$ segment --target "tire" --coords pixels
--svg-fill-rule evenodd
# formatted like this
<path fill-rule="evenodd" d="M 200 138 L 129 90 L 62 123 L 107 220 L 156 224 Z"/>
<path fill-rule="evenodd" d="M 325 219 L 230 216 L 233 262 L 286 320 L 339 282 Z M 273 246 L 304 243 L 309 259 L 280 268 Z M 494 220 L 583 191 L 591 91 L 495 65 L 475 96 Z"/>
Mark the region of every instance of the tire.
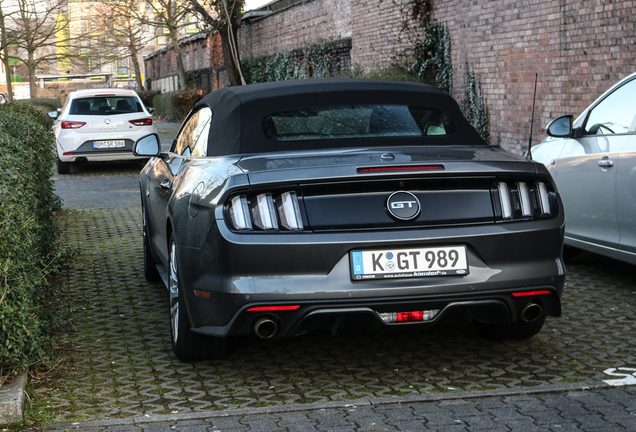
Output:
<path fill-rule="evenodd" d="M 156 263 L 153 257 L 150 247 L 150 241 L 148 233 L 147 221 L 145 207 L 142 206 L 143 234 L 143 261 L 144 275 L 147 280 L 151 282 L 157 282 L 161 280 L 160 272 L 157 270 Z"/>
<path fill-rule="evenodd" d="M 216 359 L 225 357 L 228 351 L 227 346 L 227 339 L 201 335 L 191 331 L 191 325 L 184 301 L 184 294 L 179 281 L 178 274 L 178 269 L 176 257 L 176 247 L 173 234 L 171 236 L 169 244 L 170 248 L 169 253 L 169 304 L 171 337 L 173 349 L 177 358 L 184 361 L 202 360 L 211 358 Z"/>
<path fill-rule="evenodd" d="M 531 338 L 541 331 L 547 317 L 543 316 L 532 322 L 527 322 L 521 321 L 513 323 L 497 324 L 478 322 L 474 323 L 478 332 L 487 339 L 494 341 L 517 340 Z"/>
<path fill-rule="evenodd" d="M 58 174 L 69 174 L 70 172 L 70 167 L 71 163 L 69 162 L 62 162 L 61 160 L 57 159 L 57 170 Z"/>

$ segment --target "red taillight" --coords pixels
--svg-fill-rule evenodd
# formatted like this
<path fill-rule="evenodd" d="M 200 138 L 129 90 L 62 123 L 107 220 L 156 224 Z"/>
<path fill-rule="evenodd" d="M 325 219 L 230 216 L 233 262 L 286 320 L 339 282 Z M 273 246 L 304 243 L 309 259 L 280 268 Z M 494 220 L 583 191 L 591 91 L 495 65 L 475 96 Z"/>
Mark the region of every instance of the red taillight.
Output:
<path fill-rule="evenodd" d="M 150 118 L 146 118 L 142 119 L 130 120 L 129 123 L 130 123 L 137 126 L 148 126 L 153 124 L 153 120 Z"/>
<path fill-rule="evenodd" d="M 410 312 L 401 312 L 397 313 L 397 317 L 396 322 L 403 322 L 422 321 L 423 317 L 423 311 L 412 311 Z"/>
<path fill-rule="evenodd" d="M 544 290 L 540 290 L 538 291 L 532 291 L 520 292 L 512 293 L 513 296 L 516 297 L 530 296 L 543 295 L 551 294 L 551 291 Z"/>
<path fill-rule="evenodd" d="M 76 129 L 80 128 L 86 124 L 86 122 L 68 121 L 63 121 L 61 124 L 62 129 Z"/>
<path fill-rule="evenodd" d="M 277 311 L 296 310 L 300 308 L 300 305 L 295 305 L 291 306 L 268 306 L 254 307 L 247 309 L 248 312 L 263 311 Z"/>
<path fill-rule="evenodd" d="M 75 154 L 72 152 L 66 152 L 62 154 L 65 156 L 69 156 Z"/>
<path fill-rule="evenodd" d="M 357 173 L 364 173 L 387 172 L 415 171 L 436 170 L 444 170 L 445 168 L 443 164 L 433 164 L 429 165 L 424 165 L 402 166 L 373 167 L 359 168 L 357 169 Z"/>

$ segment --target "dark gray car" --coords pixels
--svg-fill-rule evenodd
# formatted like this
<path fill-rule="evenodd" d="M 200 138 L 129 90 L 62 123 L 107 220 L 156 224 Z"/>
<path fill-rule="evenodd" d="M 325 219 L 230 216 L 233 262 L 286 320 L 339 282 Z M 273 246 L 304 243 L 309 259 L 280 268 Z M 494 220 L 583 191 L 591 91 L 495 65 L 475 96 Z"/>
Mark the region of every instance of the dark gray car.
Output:
<path fill-rule="evenodd" d="M 261 338 L 294 336 L 317 329 L 337 333 L 352 325 L 376 328 L 429 325 L 448 320 L 474 323 L 485 336 L 495 339 L 528 338 L 538 333 L 547 316 L 560 316 L 565 273 L 561 257 L 564 219 L 560 198 L 546 167 L 486 144 L 463 117 L 455 101 L 445 93 L 428 85 L 367 80 L 305 80 L 234 87 L 213 91 L 193 108 L 168 153 L 159 153 L 158 137 L 153 134 L 135 143 L 135 153 L 152 157 L 141 173 L 146 277 L 152 280 L 162 279 L 169 289 L 172 342 L 177 357 L 183 360 L 225 356 L 228 336 L 253 334 Z"/>

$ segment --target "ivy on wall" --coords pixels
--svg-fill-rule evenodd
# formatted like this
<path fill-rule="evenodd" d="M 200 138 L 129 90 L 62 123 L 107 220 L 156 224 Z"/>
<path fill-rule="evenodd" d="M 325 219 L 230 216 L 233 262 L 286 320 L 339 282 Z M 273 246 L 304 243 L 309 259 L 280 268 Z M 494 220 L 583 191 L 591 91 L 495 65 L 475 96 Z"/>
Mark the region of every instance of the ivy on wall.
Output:
<path fill-rule="evenodd" d="M 424 27 L 425 38 L 416 40 L 413 50 L 414 61 L 411 68 L 422 78 L 431 77 L 437 84 L 439 88 L 445 91 L 449 94 L 452 94 L 453 82 L 453 74 L 451 52 L 451 43 L 449 31 L 445 24 L 435 23 Z"/>
<path fill-rule="evenodd" d="M 241 66 L 247 84 L 265 82 L 280 81 L 294 79 L 321 78 L 329 76 L 331 68 L 331 43 L 325 42 L 324 43 L 313 45 L 301 50 L 296 50 L 273 54 L 274 55 L 253 58 L 242 62 Z"/>
<path fill-rule="evenodd" d="M 474 71 L 467 61 L 465 65 L 464 82 L 464 99 L 462 103 L 462 110 L 464 115 L 470 123 L 477 131 L 484 140 L 490 144 L 491 142 L 489 111 L 484 99 L 481 82 L 476 81 Z"/>

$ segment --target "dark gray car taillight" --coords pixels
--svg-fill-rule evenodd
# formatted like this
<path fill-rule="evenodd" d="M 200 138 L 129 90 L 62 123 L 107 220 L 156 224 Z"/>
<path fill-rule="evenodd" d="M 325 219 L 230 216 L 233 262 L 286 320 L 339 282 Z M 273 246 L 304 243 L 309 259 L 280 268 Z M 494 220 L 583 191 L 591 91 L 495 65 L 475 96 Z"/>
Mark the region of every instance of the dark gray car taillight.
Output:
<path fill-rule="evenodd" d="M 496 192 L 493 196 L 496 202 L 495 208 L 498 209 L 497 216 L 498 220 L 508 221 L 526 219 L 533 219 L 554 216 L 556 213 L 553 203 L 555 194 L 549 190 L 548 186 L 545 182 L 505 181 L 501 181 L 495 184 Z"/>
<path fill-rule="evenodd" d="M 255 229 L 267 231 L 270 230 L 277 230 L 298 231 L 304 229 L 303 221 L 296 192 L 292 191 L 288 191 L 280 194 L 263 193 L 249 197 L 244 195 L 238 195 L 233 197 L 228 204 L 228 209 L 233 228 L 239 230 L 250 230 Z"/>

